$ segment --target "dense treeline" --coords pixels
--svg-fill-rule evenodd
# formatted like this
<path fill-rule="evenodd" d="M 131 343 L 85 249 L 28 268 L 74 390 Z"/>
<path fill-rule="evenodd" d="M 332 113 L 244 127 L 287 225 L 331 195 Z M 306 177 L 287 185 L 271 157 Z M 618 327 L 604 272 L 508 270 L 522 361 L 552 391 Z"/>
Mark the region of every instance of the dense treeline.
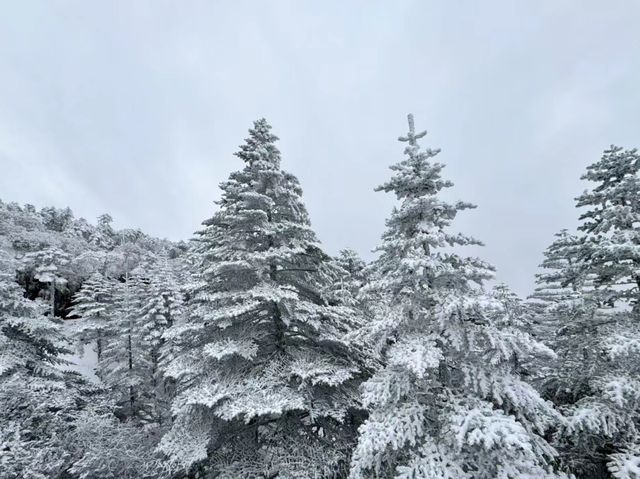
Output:
<path fill-rule="evenodd" d="M 425 132 L 416 132 L 410 115 L 403 159 L 392 166 L 393 176 L 377 190 L 394 194 L 398 201 L 390 215 L 374 261 L 368 264 L 348 249 L 333 257 L 324 252 L 310 224 L 297 178 L 281 168 L 277 140 L 266 120 L 257 120 L 236 155 L 243 166 L 220 185 L 221 197 L 215 212 L 187 244 L 158 240 L 135 230 L 114 231 L 110 215 L 99 216 L 96 226 L 74 216 L 70 210 L 0 202 L 0 476 L 4 478 L 260 478 L 264 479 L 345 478 L 451 479 L 528 478 L 640 478 L 640 154 L 612 146 L 583 175 L 591 187 L 577 199 L 581 222 L 577 232 L 561 231 L 547 249 L 533 296 L 522 300 L 505 285 L 488 286 L 495 269 L 483 260 L 463 254 L 465 246 L 482 244 L 473 237 L 451 230 L 457 214 L 476 206 L 444 201 L 440 192 L 453 184 L 442 177 L 439 150 L 419 147 Z M 69 357 L 77 361 L 84 351 L 95 353 L 94 378 L 70 370 Z"/>

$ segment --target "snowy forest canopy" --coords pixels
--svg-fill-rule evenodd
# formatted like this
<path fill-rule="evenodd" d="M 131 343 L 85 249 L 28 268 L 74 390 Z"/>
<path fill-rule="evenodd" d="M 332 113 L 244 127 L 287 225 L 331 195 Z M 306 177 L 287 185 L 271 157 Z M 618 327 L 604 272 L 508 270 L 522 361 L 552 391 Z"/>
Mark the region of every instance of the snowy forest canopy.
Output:
<path fill-rule="evenodd" d="M 640 478 L 640 153 L 613 145 L 583 173 L 589 187 L 576 200 L 580 224 L 576 232 L 562 230 L 549 240 L 531 297 L 521 299 L 504 284 L 489 287 L 495 269 L 480 258 L 466 256 L 463 247 L 481 242 L 451 227 L 458 213 L 476 207 L 466 202 L 449 203 L 440 193 L 454 185 L 444 177 L 438 149 L 422 148 L 426 132 L 416 132 L 412 115 L 389 180 L 377 188 L 397 198 L 372 262 L 367 263 L 349 248 L 332 257 L 323 250 L 311 226 L 297 178 L 282 168 L 276 137 L 265 119 L 256 121 L 237 153 L 239 167 L 222 185 L 218 205 L 191 241 L 178 243 L 153 238 L 137 230 L 114 230 L 110 215 L 99 216 L 96 226 L 73 216 L 71 210 L 0 202 L 0 478 L 128 478 L 395 479 Z M 72 363 L 91 360 L 91 372 L 79 372 Z"/>

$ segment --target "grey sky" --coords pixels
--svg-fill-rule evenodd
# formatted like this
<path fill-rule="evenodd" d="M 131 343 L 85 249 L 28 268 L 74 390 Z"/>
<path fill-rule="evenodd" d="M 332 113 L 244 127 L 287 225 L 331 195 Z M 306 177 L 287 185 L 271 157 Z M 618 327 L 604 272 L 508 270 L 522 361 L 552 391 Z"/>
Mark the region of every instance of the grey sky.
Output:
<path fill-rule="evenodd" d="M 480 207 L 461 216 L 455 227 L 484 240 L 487 246 L 479 253 L 498 267 L 498 276 L 524 295 L 529 292 L 541 253 L 559 228 L 575 226 L 577 215 L 572 199 L 585 188 L 578 178 L 610 143 L 640 147 L 640 2 L 634 1 L 338 1 L 308 2 L 118 1 L 0 1 L 0 199 L 69 207 L 92 222 L 99 213 L 110 212 L 119 227 L 138 227 L 154 235 L 185 240 L 214 209 L 218 183 L 241 164 L 233 155 L 254 119 L 265 115 L 279 136 L 284 168 L 299 176 L 314 226 L 330 254 L 349 245 L 370 259 L 394 199 L 372 189 L 389 177 L 388 165 L 401 159 L 403 147 L 395 138 L 406 132 L 406 112 L 414 112 L 418 128 L 430 131 L 422 145 L 441 148 L 446 176 L 456 183 L 450 197 L 475 202 Z"/>

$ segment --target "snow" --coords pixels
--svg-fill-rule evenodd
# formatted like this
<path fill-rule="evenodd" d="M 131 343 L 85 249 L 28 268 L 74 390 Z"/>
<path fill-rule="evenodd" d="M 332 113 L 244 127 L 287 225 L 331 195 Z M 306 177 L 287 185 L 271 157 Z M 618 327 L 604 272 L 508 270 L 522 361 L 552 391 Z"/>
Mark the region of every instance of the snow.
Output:
<path fill-rule="evenodd" d="M 61 366 L 64 370 L 76 371 L 94 383 L 98 383 L 99 380 L 95 373 L 97 365 L 97 355 L 94 349 L 89 346 L 82 345 L 78 346 L 81 350 L 73 354 L 63 355 L 60 357 L 69 363 Z M 72 327 L 66 324 L 71 322 L 67 321 L 64 328 L 68 329 Z"/>

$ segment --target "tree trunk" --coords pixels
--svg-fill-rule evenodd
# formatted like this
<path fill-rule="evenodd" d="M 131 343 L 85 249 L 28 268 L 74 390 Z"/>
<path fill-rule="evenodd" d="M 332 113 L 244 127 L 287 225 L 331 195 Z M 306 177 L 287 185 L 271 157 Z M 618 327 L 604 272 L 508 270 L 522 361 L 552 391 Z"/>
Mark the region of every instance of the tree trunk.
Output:
<path fill-rule="evenodd" d="M 51 298 L 51 318 L 55 317 L 55 279 L 52 279 L 50 289 L 51 287 L 51 294 L 50 292 Z"/>

